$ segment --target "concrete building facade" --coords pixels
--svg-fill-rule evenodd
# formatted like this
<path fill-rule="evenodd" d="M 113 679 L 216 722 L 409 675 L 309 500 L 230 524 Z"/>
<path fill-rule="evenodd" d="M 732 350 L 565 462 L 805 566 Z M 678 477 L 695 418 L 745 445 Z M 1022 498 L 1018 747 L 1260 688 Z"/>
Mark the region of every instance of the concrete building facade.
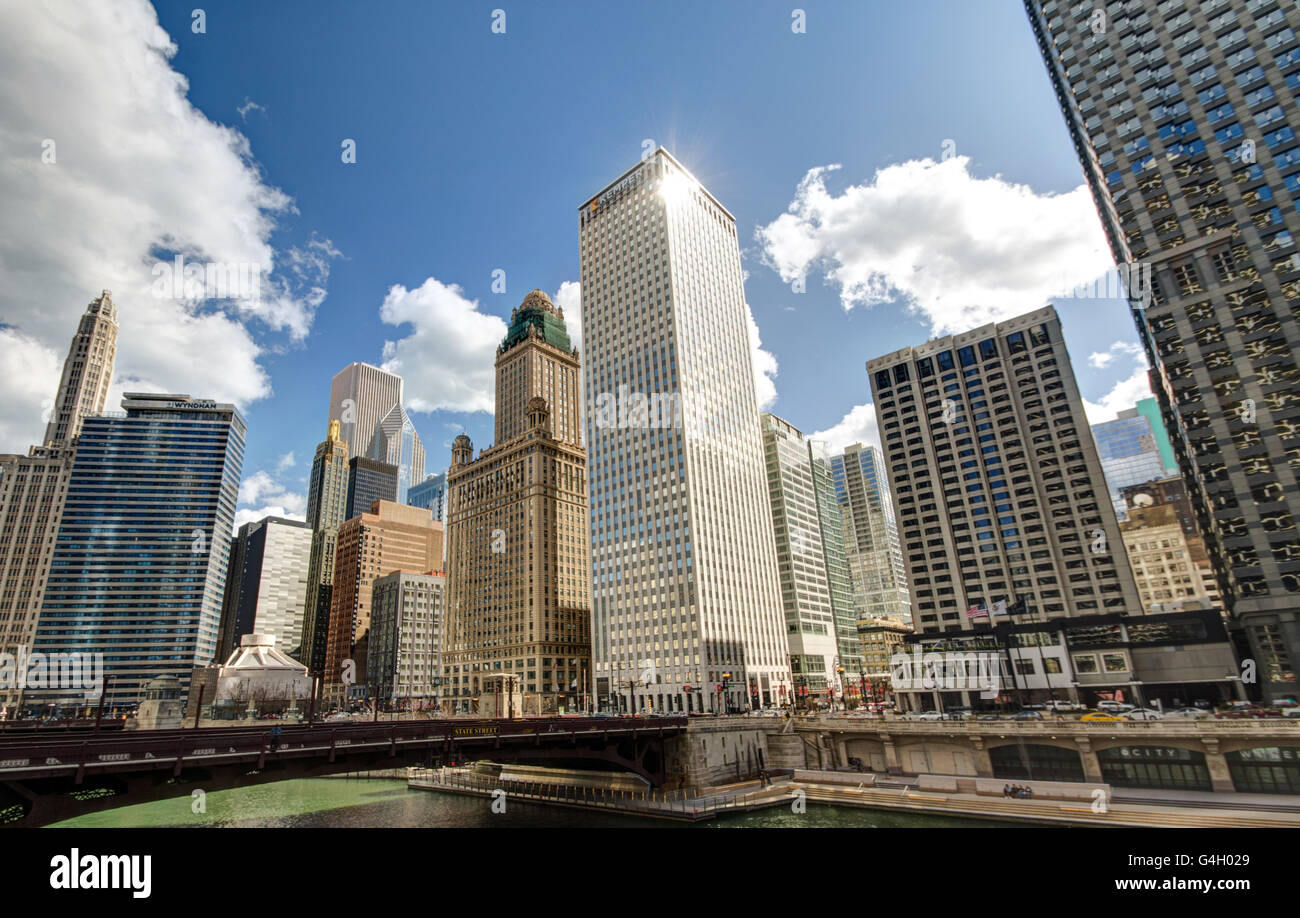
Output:
<path fill-rule="evenodd" d="M 306 522 L 274 517 L 243 524 L 230 542 L 230 559 L 224 595 L 221 630 L 215 660 L 227 660 L 244 635 L 255 634 L 273 637 L 287 655 L 302 657 L 301 643 L 308 588 L 309 567 L 313 532 Z"/>
<path fill-rule="evenodd" d="M 504 684 L 513 711 L 516 694 L 523 713 L 547 713 L 590 705 L 591 650 L 590 559 L 587 538 L 587 456 L 580 439 L 579 355 L 568 336 L 562 313 L 543 292 L 534 289 L 516 309 L 496 357 L 496 430 L 501 440 L 474 458 L 472 443 L 464 433 L 455 439 L 447 478 L 449 619 L 442 661 L 452 709 L 495 715 L 496 696 Z"/>
<path fill-rule="evenodd" d="M 446 612 L 445 597 L 446 578 L 442 573 L 396 571 L 374 581 L 368 663 L 372 681 L 378 688 L 380 701 L 397 709 L 420 710 L 438 708 L 442 681 L 441 647 Z"/>
<path fill-rule="evenodd" d="M 858 647 L 841 647 L 840 636 L 846 619 L 852 632 L 853 610 L 847 567 L 841 547 L 826 544 L 825 531 L 841 537 L 839 514 L 823 449 L 819 452 L 819 474 L 815 474 L 812 444 L 797 428 L 775 415 L 765 412 L 761 417 L 779 577 L 793 682 L 798 696 L 829 702 L 843 695 L 842 670 L 847 662 L 850 673 L 856 669 Z M 834 519 L 822 520 L 823 512 L 834 511 Z M 778 703 L 789 703 L 790 698 L 778 694 Z M 852 653 L 852 661 L 841 657 Z"/>
<path fill-rule="evenodd" d="M 81 319 L 65 360 L 58 390 L 50 414 L 44 440 L 46 446 L 66 443 L 78 436 L 83 418 L 102 414 L 107 404 L 108 391 L 113 376 L 118 328 L 116 307 L 108 290 L 104 290 L 99 297 L 91 301 Z"/>
<path fill-rule="evenodd" d="M 371 685 L 366 664 L 372 605 L 372 585 L 375 580 L 396 570 L 435 571 L 442 558 L 444 533 L 442 524 L 434 521 L 428 511 L 388 501 L 377 501 L 370 511 L 345 521 L 338 530 L 325 665 L 325 680 L 331 698 L 342 697 L 347 676 L 343 661 L 352 659 L 356 685 Z"/>

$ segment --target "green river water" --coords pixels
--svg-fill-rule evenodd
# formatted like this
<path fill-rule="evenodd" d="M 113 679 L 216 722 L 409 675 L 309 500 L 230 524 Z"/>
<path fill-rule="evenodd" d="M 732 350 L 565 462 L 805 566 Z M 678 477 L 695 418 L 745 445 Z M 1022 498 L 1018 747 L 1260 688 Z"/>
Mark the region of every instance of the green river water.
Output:
<path fill-rule="evenodd" d="M 521 828 L 680 827 L 703 828 L 770 827 L 837 828 L 933 828 L 994 826 L 1000 823 L 980 820 L 811 804 L 804 813 L 795 813 L 788 807 L 721 816 L 713 820 L 691 824 L 542 805 L 508 800 L 506 813 L 492 813 L 489 799 L 409 789 L 404 780 L 387 778 L 311 778 L 208 793 L 204 801 L 206 812 L 194 813 L 191 797 L 139 804 L 91 814 L 58 823 L 56 827 L 243 827 L 370 828 L 393 827 L 471 828 Z"/>

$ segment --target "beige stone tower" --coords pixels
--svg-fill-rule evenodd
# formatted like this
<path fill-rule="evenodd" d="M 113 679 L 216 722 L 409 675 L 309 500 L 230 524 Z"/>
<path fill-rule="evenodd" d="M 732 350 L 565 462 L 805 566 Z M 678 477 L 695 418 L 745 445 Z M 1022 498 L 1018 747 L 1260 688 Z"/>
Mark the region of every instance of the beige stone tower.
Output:
<path fill-rule="evenodd" d="M 104 290 L 99 297 L 91 301 L 82 317 L 66 358 L 59 387 L 48 422 L 44 442 L 46 446 L 59 445 L 77 437 L 84 417 L 103 413 L 114 368 L 118 326 L 116 309 L 109 290 Z"/>
<path fill-rule="evenodd" d="M 580 709 L 589 703 L 591 641 L 585 450 L 581 444 L 578 350 L 571 345 L 562 314 L 542 291 L 534 289 L 512 315 L 511 324 L 496 357 L 496 443 L 474 460 L 471 441 L 463 433 L 454 443 L 448 481 L 448 625 L 443 646 L 444 696 L 456 711 L 496 713 L 496 697 L 520 698 L 524 714 Z"/>

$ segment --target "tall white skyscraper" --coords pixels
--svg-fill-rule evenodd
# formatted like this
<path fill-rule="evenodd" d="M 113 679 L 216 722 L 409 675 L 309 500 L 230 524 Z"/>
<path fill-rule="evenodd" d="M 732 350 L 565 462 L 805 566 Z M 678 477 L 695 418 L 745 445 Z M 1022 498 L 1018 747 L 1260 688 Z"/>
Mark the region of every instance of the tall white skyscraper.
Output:
<path fill-rule="evenodd" d="M 395 407 L 402 404 L 403 382 L 401 377 L 365 363 L 354 362 L 335 375 L 332 381 L 330 395 L 329 419 L 340 421 L 342 439 L 348 443 L 350 456 L 369 457 L 378 425 Z"/>
<path fill-rule="evenodd" d="M 582 205 L 579 214 L 585 396 L 589 464 L 595 690 L 602 706 L 643 710 L 716 710 L 779 703 L 781 688 L 791 689 L 761 432 L 747 326 L 747 313 L 734 217 L 666 151 L 660 148 Z"/>

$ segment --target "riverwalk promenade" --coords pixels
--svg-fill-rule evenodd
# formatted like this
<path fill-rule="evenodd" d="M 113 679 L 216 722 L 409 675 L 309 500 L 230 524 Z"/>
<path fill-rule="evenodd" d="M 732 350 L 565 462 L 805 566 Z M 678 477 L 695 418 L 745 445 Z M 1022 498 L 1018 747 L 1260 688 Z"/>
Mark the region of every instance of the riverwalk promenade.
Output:
<path fill-rule="evenodd" d="M 523 780 L 481 773 L 472 767 L 408 770 L 408 786 L 416 789 L 536 803 L 688 822 L 708 820 L 723 814 L 779 807 L 796 808 L 809 803 L 1018 823 L 1130 827 L 1205 828 L 1300 828 L 1300 797 L 1267 795 L 1135 790 L 1106 792 L 1093 799 L 1061 799 L 1049 782 L 1024 782 L 1035 789 L 1035 799 L 1009 798 L 983 791 L 933 789 L 947 786 L 942 778 L 898 783 L 878 782 L 876 776 L 844 771 L 786 771 L 762 780 L 670 791 L 604 786 L 599 782 L 583 783 L 569 770 L 549 777 L 539 768 Z"/>

